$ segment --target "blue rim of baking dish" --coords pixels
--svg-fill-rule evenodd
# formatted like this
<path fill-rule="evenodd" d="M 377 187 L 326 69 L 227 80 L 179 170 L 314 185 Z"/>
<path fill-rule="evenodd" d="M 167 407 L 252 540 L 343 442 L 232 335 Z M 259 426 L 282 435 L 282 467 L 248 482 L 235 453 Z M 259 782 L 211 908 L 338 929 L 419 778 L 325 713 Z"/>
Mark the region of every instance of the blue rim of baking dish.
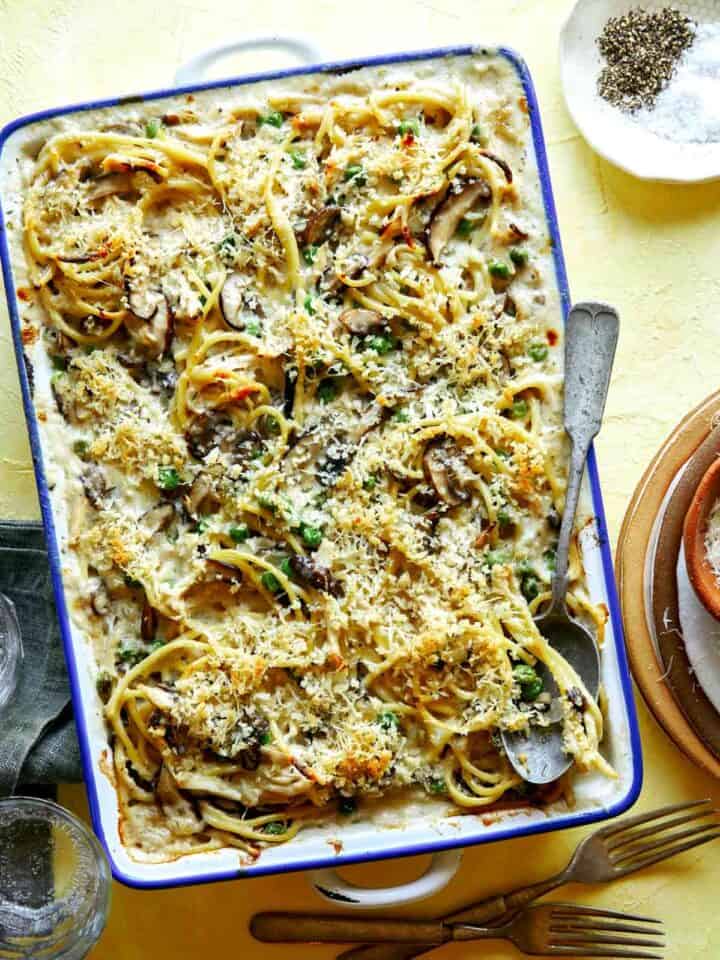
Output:
<path fill-rule="evenodd" d="M 118 866 L 104 831 L 96 783 L 97 774 L 83 710 L 74 711 L 92 825 L 107 854 L 114 878 L 129 886 L 142 889 L 164 888 L 284 873 L 434 853 L 585 825 L 618 816 L 634 804 L 642 787 L 643 769 L 640 737 L 626 650 L 595 453 L 591 448 L 587 467 L 617 660 L 630 739 L 632 781 L 626 794 L 611 806 L 527 824 L 516 825 L 488 834 L 479 833 L 476 837 L 440 838 L 387 851 L 377 850 L 356 853 L 327 855 L 297 862 L 231 868 L 175 878 L 145 879 L 130 875 Z M 512 64 L 521 80 L 527 103 L 545 213 L 551 238 L 556 277 L 564 321 L 570 308 L 570 296 L 537 98 L 527 64 L 514 50 L 503 46 L 462 45 L 307 66 L 173 88 L 49 109 L 20 117 L 0 130 L 0 154 L 11 134 L 22 127 L 59 116 L 96 109 L 144 102 L 192 93 L 316 73 L 342 73 L 369 67 L 477 54 L 500 54 Z M 32 457 L 48 551 L 53 586 L 73 701 L 81 705 L 77 664 L 73 650 L 50 497 L 43 464 L 39 431 L 25 364 L 18 309 L 2 204 L 0 199 L 0 256 Z"/>

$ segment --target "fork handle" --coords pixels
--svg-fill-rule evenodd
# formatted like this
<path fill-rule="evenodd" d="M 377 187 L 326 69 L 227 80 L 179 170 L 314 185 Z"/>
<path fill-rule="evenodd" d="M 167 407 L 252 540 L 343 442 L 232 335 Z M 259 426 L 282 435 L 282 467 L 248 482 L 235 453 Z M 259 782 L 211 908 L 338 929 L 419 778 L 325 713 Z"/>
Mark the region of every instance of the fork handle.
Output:
<path fill-rule="evenodd" d="M 517 912 L 525 905 L 562 885 L 565 881 L 562 873 L 549 879 L 520 888 L 506 895 L 498 895 L 479 902 L 470 907 L 441 918 L 443 923 L 490 924 Z M 412 960 L 431 949 L 435 944 L 428 942 L 420 946 L 408 938 L 404 943 L 369 943 L 365 946 L 350 949 L 339 955 L 338 960 Z"/>
<path fill-rule="evenodd" d="M 377 942 L 411 943 L 434 946 L 444 943 L 452 938 L 452 932 L 438 921 L 432 921 L 364 919 L 349 917 L 318 916 L 310 914 L 297 914 L 277 912 L 257 913 L 252 919 L 250 927 L 253 937 L 264 942 L 324 942 L 339 943 L 358 942 L 362 943 Z"/>
<path fill-rule="evenodd" d="M 489 898 L 475 904 L 469 907 L 442 919 L 447 923 L 461 923 L 486 924 L 504 918 L 509 914 L 514 914 L 531 902 L 562 885 L 565 881 L 561 874 L 548 879 L 516 889 L 510 893 Z"/>

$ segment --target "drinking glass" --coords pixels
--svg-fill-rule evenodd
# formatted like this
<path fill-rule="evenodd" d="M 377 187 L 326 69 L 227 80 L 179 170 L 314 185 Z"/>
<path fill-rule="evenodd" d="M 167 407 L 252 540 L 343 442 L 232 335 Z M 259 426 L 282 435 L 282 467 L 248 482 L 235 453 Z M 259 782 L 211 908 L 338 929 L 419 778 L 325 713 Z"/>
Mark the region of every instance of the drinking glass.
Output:
<path fill-rule="evenodd" d="M 14 797 L 0 801 L 0 959 L 12 960 L 81 960 L 98 940 L 105 926 L 109 912 L 110 874 L 106 858 L 96 838 L 81 821 L 53 802 L 32 798 Z"/>
<path fill-rule="evenodd" d="M 14 605 L 5 595 L 0 593 L 0 713 L 12 696 L 16 688 L 19 672 L 23 657 L 22 637 Z"/>

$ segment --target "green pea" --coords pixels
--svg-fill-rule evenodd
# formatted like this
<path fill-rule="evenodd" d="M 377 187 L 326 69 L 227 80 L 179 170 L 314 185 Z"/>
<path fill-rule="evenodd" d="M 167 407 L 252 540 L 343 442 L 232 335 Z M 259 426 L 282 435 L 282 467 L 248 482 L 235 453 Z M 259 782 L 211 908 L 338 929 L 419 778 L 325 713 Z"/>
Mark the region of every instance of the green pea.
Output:
<path fill-rule="evenodd" d="M 238 544 L 243 543 L 250 537 L 251 532 L 246 524 L 242 523 L 243 524 L 234 525 L 229 528 L 229 535 L 234 542 Z"/>
<path fill-rule="evenodd" d="M 366 344 L 368 348 L 374 351 L 379 355 L 385 355 L 394 349 L 396 344 L 392 335 L 381 334 L 377 334 L 366 339 Z"/>
<path fill-rule="evenodd" d="M 439 795 L 447 793 L 447 786 L 445 780 L 441 778 L 433 778 L 428 785 L 428 789 L 431 794 Z"/>
<path fill-rule="evenodd" d="M 295 169 L 304 169 L 307 164 L 306 158 L 304 152 L 299 150 L 292 150 L 290 153 L 292 164 Z"/>
<path fill-rule="evenodd" d="M 373 474 L 369 474 L 363 481 L 362 485 L 364 490 L 369 492 L 375 489 L 379 481 L 377 476 Z"/>
<path fill-rule="evenodd" d="M 519 268 L 523 267 L 527 264 L 529 257 L 527 251 L 519 248 L 512 248 L 509 252 L 509 256 L 512 262 Z"/>
<path fill-rule="evenodd" d="M 277 128 L 282 127 L 284 120 L 283 114 L 277 111 L 271 111 L 266 114 L 258 116 L 257 123 L 258 126 L 267 125 Z"/>
<path fill-rule="evenodd" d="M 475 226 L 474 222 L 466 218 L 462 218 L 459 222 L 456 232 L 461 238 L 467 238 L 472 232 Z"/>
<path fill-rule="evenodd" d="M 387 711 L 378 715 L 377 721 L 384 731 L 388 731 L 399 728 L 400 723 L 399 719 L 395 713 L 391 711 Z"/>
<path fill-rule="evenodd" d="M 235 236 L 233 234 L 229 234 L 220 241 L 217 245 L 217 250 L 223 260 L 227 261 L 234 259 L 237 248 L 237 244 Z"/>
<path fill-rule="evenodd" d="M 357 808 L 357 800 L 353 797 L 348 797 L 340 796 L 338 803 L 338 810 L 340 814 L 347 816 L 356 812 Z"/>
<path fill-rule="evenodd" d="M 303 258 L 308 265 L 312 265 L 315 261 L 317 255 L 318 247 L 312 244 L 305 247 L 302 252 Z"/>
<path fill-rule="evenodd" d="M 409 134 L 416 136 L 419 136 L 420 132 L 420 125 L 419 120 L 415 119 L 404 120 L 399 123 L 398 128 L 398 133 L 402 136 Z"/>
<path fill-rule="evenodd" d="M 541 362 L 547 358 L 549 350 L 547 345 L 542 343 L 532 343 L 527 350 L 528 354 L 534 361 Z"/>
<path fill-rule="evenodd" d="M 300 533 L 303 541 L 310 549 L 317 549 L 320 545 L 323 538 L 323 534 L 320 528 L 310 524 L 302 523 L 300 526 Z"/>
<path fill-rule="evenodd" d="M 527 416 L 529 409 L 528 404 L 523 398 L 512 403 L 512 417 L 515 419 L 523 419 Z"/>
<path fill-rule="evenodd" d="M 158 472 L 158 486 L 167 491 L 173 491 L 180 485 L 181 479 L 177 470 L 173 467 L 159 467 Z"/>
<path fill-rule="evenodd" d="M 274 594 L 281 592 L 282 587 L 279 581 L 273 572 L 269 571 L 265 571 L 261 577 L 261 584 L 270 592 Z"/>
<path fill-rule="evenodd" d="M 537 700 L 543 689 L 543 682 L 533 667 L 526 663 L 518 663 L 513 669 L 513 678 L 520 686 L 520 693 L 524 701 Z"/>
<path fill-rule="evenodd" d="M 542 691 L 543 687 L 543 680 L 537 673 L 534 668 L 527 664 L 522 663 L 516 665 L 513 669 L 513 677 L 516 683 L 520 684 L 522 698 L 526 701 L 532 701 L 536 699 Z"/>
<path fill-rule="evenodd" d="M 265 834 L 272 835 L 281 835 L 287 832 L 288 827 L 284 821 L 272 821 L 265 824 L 262 829 Z"/>
<path fill-rule="evenodd" d="M 505 263 L 501 261 L 496 261 L 494 260 L 489 262 L 488 266 L 488 270 L 491 276 L 502 279 L 509 279 L 512 275 L 510 267 Z"/>
<path fill-rule="evenodd" d="M 485 561 L 490 568 L 494 567 L 496 565 L 504 564 L 508 562 L 508 557 L 505 551 L 495 550 L 488 550 L 485 556 Z"/>
<path fill-rule="evenodd" d="M 286 577 L 291 578 L 293 573 L 291 565 L 291 561 L 289 557 L 284 557 L 280 564 L 280 570 L 284 573 Z"/>
<path fill-rule="evenodd" d="M 354 181 L 357 186 L 364 186 L 367 181 L 363 166 L 359 164 L 350 164 L 345 169 L 343 177 L 346 182 L 350 181 Z"/>
<path fill-rule="evenodd" d="M 540 589 L 539 583 L 537 577 L 532 574 L 524 574 L 521 580 L 521 591 L 528 602 L 532 602 L 539 595 Z"/>
<path fill-rule="evenodd" d="M 322 380 L 318 387 L 317 396 L 324 405 L 331 402 L 338 396 L 338 388 L 337 383 L 331 378 Z"/>
<path fill-rule="evenodd" d="M 245 330 L 248 334 L 256 337 L 260 337 L 262 332 L 262 326 L 259 320 L 255 319 L 251 319 L 246 322 Z"/>
<path fill-rule="evenodd" d="M 498 510 L 497 515 L 497 520 L 500 526 L 507 526 L 512 523 L 512 519 L 507 509 L 503 507 Z"/>
<path fill-rule="evenodd" d="M 264 746 L 265 746 L 271 743 L 273 739 L 271 731 L 268 730 L 261 734 L 259 743 Z"/>
<path fill-rule="evenodd" d="M 401 408 L 397 408 L 393 413 L 391 418 L 394 422 L 401 423 L 407 423 L 410 419 L 409 415 L 405 409 Z"/>

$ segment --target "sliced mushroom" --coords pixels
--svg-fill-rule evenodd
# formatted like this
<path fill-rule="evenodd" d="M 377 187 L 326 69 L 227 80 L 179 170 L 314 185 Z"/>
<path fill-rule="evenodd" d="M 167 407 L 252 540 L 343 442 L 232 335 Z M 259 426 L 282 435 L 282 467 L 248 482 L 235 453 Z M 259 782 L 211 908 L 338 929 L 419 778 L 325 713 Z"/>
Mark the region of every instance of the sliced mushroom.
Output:
<path fill-rule="evenodd" d="M 103 504 L 110 490 L 107 484 L 105 476 L 100 467 L 96 464 L 92 464 L 83 471 L 80 477 L 86 497 L 90 503 L 94 508 L 99 509 Z"/>
<path fill-rule="evenodd" d="M 339 207 L 330 205 L 323 208 L 310 216 L 301 235 L 301 242 L 304 247 L 310 245 L 319 246 L 328 239 L 332 229 L 341 212 Z"/>
<path fill-rule="evenodd" d="M 158 163 L 147 157 L 142 157 L 119 154 L 110 154 L 104 158 L 101 167 L 103 172 L 124 174 L 142 171 L 148 173 L 157 183 L 161 182 L 167 178 L 167 173 Z"/>
<path fill-rule="evenodd" d="M 95 178 L 93 184 L 89 189 L 86 195 L 86 200 L 91 203 L 112 195 L 122 196 L 135 192 L 132 173 L 108 173 Z"/>
<path fill-rule="evenodd" d="M 155 793 L 173 832 L 181 836 L 187 836 L 199 833 L 205 828 L 204 822 L 188 799 L 182 795 L 167 767 L 163 765 L 155 789 Z"/>
<path fill-rule="evenodd" d="M 155 533 L 159 532 L 166 529 L 175 517 L 175 507 L 170 503 L 160 503 L 148 510 L 141 518 L 148 527 Z"/>
<path fill-rule="evenodd" d="M 461 220 L 475 205 L 480 200 L 488 201 L 491 196 L 491 189 L 486 180 L 474 180 L 453 186 L 446 198 L 436 209 L 432 215 L 428 232 L 428 245 L 433 261 L 437 263 L 444 248 L 456 231 Z"/>
<path fill-rule="evenodd" d="M 305 556 L 297 555 L 290 558 L 289 564 L 294 576 L 302 583 L 338 598 L 344 595 L 342 584 L 333 576 L 329 568 Z"/>
<path fill-rule="evenodd" d="M 188 494 L 184 499 L 184 503 L 187 510 L 191 516 L 196 517 L 200 514 L 212 512 L 219 507 L 220 503 L 207 476 L 200 474 L 195 478 Z"/>
<path fill-rule="evenodd" d="M 220 306 L 225 322 L 234 329 L 242 331 L 246 326 L 246 320 L 244 314 L 244 282 L 240 273 L 231 273 L 225 280 L 220 296 Z"/>
<path fill-rule="evenodd" d="M 425 475 L 436 491 L 439 497 L 450 506 L 456 506 L 469 500 L 471 495 L 459 484 L 453 460 L 457 452 L 455 448 L 449 444 L 447 438 L 440 437 L 428 444 L 423 456 L 423 464 Z"/>
<path fill-rule="evenodd" d="M 245 279 L 241 273 L 235 272 L 229 275 L 224 282 L 219 301 L 222 314 L 225 321 L 231 328 L 241 331 L 245 330 L 250 315 L 261 318 L 265 315 L 258 298 L 247 292 Z"/>
<path fill-rule="evenodd" d="M 372 310 L 360 308 L 351 308 L 342 312 L 339 317 L 339 321 L 343 324 L 350 333 L 356 335 L 366 335 L 380 328 L 384 325 L 384 319 L 380 314 Z"/>
<path fill-rule="evenodd" d="M 529 238 L 529 234 L 523 230 L 514 222 L 510 222 L 508 225 L 508 236 L 509 242 L 513 243 L 524 242 Z"/>
<path fill-rule="evenodd" d="M 93 612 L 99 616 L 104 616 L 110 611 L 110 598 L 107 590 L 102 582 L 90 595 L 90 604 Z"/>
<path fill-rule="evenodd" d="M 134 284 L 126 278 L 126 294 L 129 310 L 125 318 L 125 326 L 136 350 L 146 359 L 157 359 L 168 350 L 172 337 L 172 318 L 165 295 L 159 290 Z"/>
<path fill-rule="evenodd" d="M 503 172 L 508 184 L 512 183 L 513 179 L 512 170 L 506 161 L 489 151 L 481 150 L 480 154 L 495 163 Z"/>
<path fill-rule="evenodd" d="M 146 599 L 144 603 L 141 615 L 141 634 L 142 640 L 146 643 L 152 642 L 155 638 L 158 622 L 157 612 L 155 610 Z"/>

